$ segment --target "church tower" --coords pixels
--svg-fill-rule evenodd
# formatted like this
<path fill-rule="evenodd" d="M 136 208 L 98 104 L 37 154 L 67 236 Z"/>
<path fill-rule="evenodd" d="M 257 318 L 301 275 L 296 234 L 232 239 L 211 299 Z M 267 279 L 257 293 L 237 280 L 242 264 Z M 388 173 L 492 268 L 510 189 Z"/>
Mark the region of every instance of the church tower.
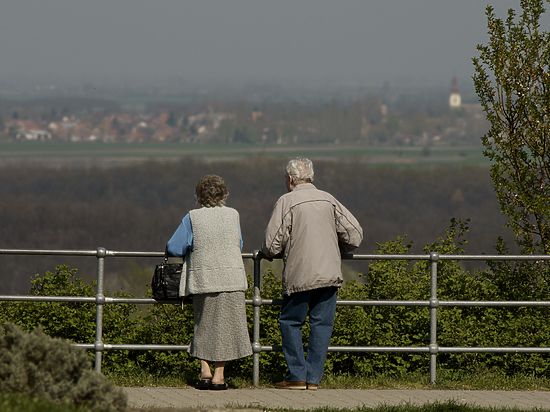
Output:
<path fill-rule="evenodd" d="M 454 76 L 452 82 L 452 87 L 451 92 L 449 98 L 449 107 L 454 110 L 462 108 L 461 107 L 461 96 L 458 87 L 458 82 L 456 76 Z"/>

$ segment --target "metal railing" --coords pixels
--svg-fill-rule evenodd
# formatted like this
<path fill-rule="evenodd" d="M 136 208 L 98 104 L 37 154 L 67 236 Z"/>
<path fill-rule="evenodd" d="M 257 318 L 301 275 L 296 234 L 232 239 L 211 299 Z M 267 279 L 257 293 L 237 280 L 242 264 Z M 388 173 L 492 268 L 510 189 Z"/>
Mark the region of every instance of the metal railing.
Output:
<path fill-rule="evenodd" d="M 439 307 L 470 307 L 474 306 L 493 307 L 550 307 L 550 301 L 451 301 L 439 300 L 437 292 L 438 263 L 445 260 L 464 261 L 550 261 L 550 255 L 442 255 L 435 253 L 423 255 L 345 255 L 342 259 L 379 261 L 384 260 L 430 261 L 430 300 L 360 300 L 356 301 L 346 300 L 337 300 L 337 306 L 395 306 L 428 307 L 430 316 L 429 346 L 329 346 L 329 352 L 360 352 L 430 353 L 430 383 L 435 384 L 437 375 L 437 356 L 441 353 L 550 353 L 550 347 L 442 347 L 437 344 L 437 315 Z M 100 247 L 95 250 L 44 250 L 22 249 L 0 249 L 0 255 L 26 255 L 91 256 L 97 258 L 97 285 L 95 297 L 65 296 L 0 295 L 0 301 L 63 302 L 79 302 L 96 303 L 96 331 L 94 344 L 78 343 L 74 345 L 95 351 L 95 370 L 101 372 L 102 357 L 103 351 L 116 350 L 177 350 L 188 351 L 191 345 L 121 344 L 111 344 L 103 342 L 103 310 L 105 304 L 139 304 L 172 303 L 160 301 L 150 298 L 122 298 L 108 297 L 104 295 L 105 259 L 109 257 L 164 257 L 164 252 L 147 252 L 113 251 Z M 253 360 L 252 378 L 254 386 L 259 386 L 260 368 L 260 353 L 277 350 L 273 345 L 268 346 L 260 344 L 260 308 L 264 305 L 280 305 L 280 300 L 265 299 L 261 298 L 261 257 L 256 250 L 254 253 L 242 253 L 243 259 L 253 261 L 253 298 L 246 303 L 253 305 L 253 334 L 252 338 Z"/>

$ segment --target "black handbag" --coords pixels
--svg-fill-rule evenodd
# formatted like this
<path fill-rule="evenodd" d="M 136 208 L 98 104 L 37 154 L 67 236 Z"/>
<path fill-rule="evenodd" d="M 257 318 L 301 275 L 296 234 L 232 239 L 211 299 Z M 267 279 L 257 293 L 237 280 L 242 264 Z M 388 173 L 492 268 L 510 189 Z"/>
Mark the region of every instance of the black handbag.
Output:
<path fill-rule="evenodd" d="M 168 258 L 165 258 L 163 262 L 156 265 L 154 273 L 151 281 L 152 297 L 157 300 L 182 300 L 179 295 L 180 283 L 183 267 L 183 263 L 169 263 Z"/>

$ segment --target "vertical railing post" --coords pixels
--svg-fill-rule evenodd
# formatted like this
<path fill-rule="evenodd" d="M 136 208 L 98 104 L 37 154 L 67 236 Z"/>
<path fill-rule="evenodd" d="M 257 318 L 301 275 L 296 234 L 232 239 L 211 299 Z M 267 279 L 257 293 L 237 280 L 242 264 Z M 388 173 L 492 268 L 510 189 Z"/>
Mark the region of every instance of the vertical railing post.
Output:
<path fill-rule="evenodd" d="M 259 358 L 261 350 L 260 339 L 260 309 L 262 301 L 260 290 L 261 282 L 260 267 L 261 257 L 258 250 L 253 251 L 254 273 L 254 282 L 253 305 L 253 340 L 252 344 L 253 354 L 253 375 L 252 380 L 255 387 L 259 386 L 260 367 Z"/>
<path fill-rule="evenodd" d="M 102 338 L 103 320 L 103 310 L 105 302 L 104 289 L 104 265 L 106 253 L 106 249 L 98 246 L 97 251 L 97 279 L 96 302 L 96 335 L 94 344 L 95 354 L 95 370 L 101 374 L 102 352 L 103 354 L 104 346 Z"/>
<path fill-rule="evenodd" d="M 430 252 L 430 275 L 431 281 L 430 306 L 430 343 L 429 347 L 430 355 L 430 384 L 436 384 L 436 375 L 438 347 L 437 340 L 437 310 L 439 303 L 437 296 L 437 277 L 439 254 L 435 252 Z"/>

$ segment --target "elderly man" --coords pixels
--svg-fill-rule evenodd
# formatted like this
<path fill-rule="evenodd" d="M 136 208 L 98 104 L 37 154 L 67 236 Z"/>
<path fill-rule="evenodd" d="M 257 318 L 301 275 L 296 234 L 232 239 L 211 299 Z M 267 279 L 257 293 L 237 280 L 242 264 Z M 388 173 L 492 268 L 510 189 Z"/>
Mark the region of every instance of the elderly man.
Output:
<path fill-rule="evenodd" d="M 282 336 L 282 347 L 289 371 L 284 380 L 275 384 L 278 389 L 317 389 L 322 376 L 335 316 L 337 292 L 343 281 L 341 269 L 341 252 L 348 252 L 358 247 L 362 241 L 363 233 L 361 226 L 352 214 L 329 193 L 319 190 L 312 184 L 314 176 L 313 165 L 309 159 L 299 158 L 290 161 L 286 168 L 286 185 L 289 192 L 278 198 L 267 227 L 261 252 L 267 259 L 281 254 L 285 263 L 282 276 L 283 292 L 283 301 L 279 320 Z M 304 355 L 301 330 L 309 310 L 310 332 L 308 343 L 307 360 Z"/>

